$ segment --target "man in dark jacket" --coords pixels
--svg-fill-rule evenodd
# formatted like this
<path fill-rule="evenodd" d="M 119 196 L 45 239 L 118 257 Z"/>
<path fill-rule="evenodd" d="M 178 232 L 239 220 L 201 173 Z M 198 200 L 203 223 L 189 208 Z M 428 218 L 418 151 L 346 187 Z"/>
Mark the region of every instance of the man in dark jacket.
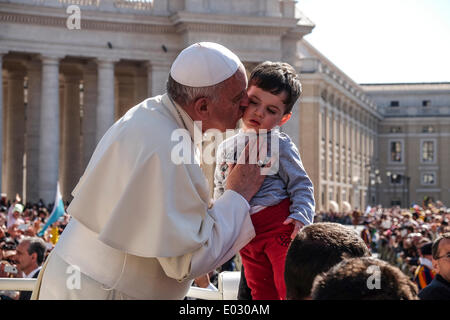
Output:
<path fill-rule="evenodd" d="M 432 258 L 433 267 L 437 274 L 433 281 L 419 293 L 419 298 L 423 300 L 450 300 L 450 233 L 444 233 L 435 240 L 432 247 Z"/>
<path fill-rule="evenodd" d="M 37 278 L 44 260 L 46 250 L 46 246 L 43 240 L 37 237 L 31 238 L 24 238 L 17 247 L 17 252 L 16 256 L 17 266 L 22 275 L 23 278 Z M 19 298 L 19 300 L 29 300 L 31 296 L 32 291 L 21 291 Z"/>

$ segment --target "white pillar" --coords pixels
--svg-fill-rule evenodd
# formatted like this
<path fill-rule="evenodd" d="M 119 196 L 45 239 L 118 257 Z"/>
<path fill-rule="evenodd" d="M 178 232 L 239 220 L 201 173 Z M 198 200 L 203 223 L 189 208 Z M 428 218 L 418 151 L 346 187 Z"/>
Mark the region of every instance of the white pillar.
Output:
<path fill-rule="evenodd" d="M 299 56 L 297 52 L 298 35 L 289 33 L 282 37 L 281 42 L 281 51 L 282 55 L 281 60 L 290 64 L 294 68 L 297 73 L 300 73 L 300 60 Z M 294 144 L 299 148 L 302 147 L 299 145 L 300 141 L 300 117 L 301 99 L 299 98 L 294 105 L 292 109 L 292 113 L 291 117 L 287 123 L 282 127 L 282 131 L 286 132 L 290 137 Z"/>
<path fill-rule="evenodd" d="M 6 145 L 6 191 L 8 199 L 14 200 L 16 192 L 23 197 L 23 166 L 24 144 L 25 144 L 24 137 L 25 110 L 24 101 L 24 80 L 25 72 L 22 70 L 10 70 L 8 84 L 8 107 L 6 123 L 7 140 Z"/>
<path fill-rule="evenodd" d="M 171 64 L 166 61 L 151 61 L 151 65 L 148 66 L 148 85 L 149 83 L 148 91 L 150 97 L 163 94 L 166 92 L 166 85 L 170 69 Z"/>
<path fill-rule="evenodd" d="M 64 105 L 62 117 L 62 130 L 61 134 L 62 144 L 61 172 L 60 183 L 62 196 L 64 201 L 71 200 L 72 198 L 71 193 L 80 178 L 80 154 L 81 150 L 80 145 L 80 91 L 79 87 L 80 83 L 80 76 L 74 74 L 64 75 L 65 84 L 64 101 Z"/>
<path fill-rule="evenodd" d="M 2 144 L 2 155 L 1 159 L 2 167 L 1 175 L 2 177 L 1 182 L 2 188 L 2 192 L 6 192 L 6 143 L 7 139 L 6 128 L 7 111 L 8 91 L 8 73 L 6 69 L 2 71 L 2 85 L 3 89 L 2 91 L 3 95 L 2 100 L 3 109 L 0 115 L 2 118 L 2 132 L 1 130 L 2 138 L 1 142 Z"/>
<path fill-rule="evenodd" d="M 96 65 L 92 63 L 88 63 L 83 75 L 83 109 L 82 132 L 82 164 L 81 173 L 84 171 L 89 161 L 96 146 L 96 122 L 97 116 L 96 112 L 98 91 L 97 88 L 98 83 Z"/>
<path fill-rule="evenodd" d="M 2 64 L 4 52 L 0 52 L 0 118 L 1 116 L 0 123 L 0 175 L 3 175 L 2 174 L 3 150 L 4 145 L 3 142 L 3 71 Z M 2 191 L 2 177 L 0 176 L 0 194 Z"/>
<path fill-rule="evenodd" d="M 105 133 L 114 122 L 114 113 L 115 109 L 114 98 L 114 60 L 104 60 L 98 60 L 98 92 L 97 115 L 97 121 L 96 142 L 98 143 Z"/>
<path fill-rule="evenodd" d="M 59 57 L 42 56 L 42 80 L 41 103 L 41 130 L 39 156 L 39 191 L 40 197 L 46 204 L 54 202 L 57 183 L 58 179 L 59 159 L 59 141 L 60 137 L 59 126 Z"/>
<path fill-rule="evenodd" d="M 41 93 L 41 65 L 40 61 L 32 61 L 28 66 L 28 101 L 26 113 L 27 117 L 27 130 L 25 146 L 26 154 L 26 201 L 35 203 L 39 201 L 38 180 L 39 182 L 39 152 L 40 130 L 40 115 Z"/>

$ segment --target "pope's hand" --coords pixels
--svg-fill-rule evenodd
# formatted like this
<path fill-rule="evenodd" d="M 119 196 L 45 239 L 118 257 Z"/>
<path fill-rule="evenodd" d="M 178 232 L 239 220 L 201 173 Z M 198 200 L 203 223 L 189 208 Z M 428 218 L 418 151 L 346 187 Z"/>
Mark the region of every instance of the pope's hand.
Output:
<path fill-rule="evenodd" d="M 226 183 L 226 189 L 230 189 L 241 194 L 247 201 L 250 201 L 260 188 L 266 176 L 262 174 L 263 169 L 257 165 L 259 164 L 250 163 L 249 158 L 252 159 L 249 155 L 254 155 L 258 153 L 258 149 L 257 142 L 251 140 L 247 145 L 241 154 L 236 164 L 230 165 L 229 169 L 230 171 Z M 265 167 L 265 168 L 270 167 L 270 161 Z"/>

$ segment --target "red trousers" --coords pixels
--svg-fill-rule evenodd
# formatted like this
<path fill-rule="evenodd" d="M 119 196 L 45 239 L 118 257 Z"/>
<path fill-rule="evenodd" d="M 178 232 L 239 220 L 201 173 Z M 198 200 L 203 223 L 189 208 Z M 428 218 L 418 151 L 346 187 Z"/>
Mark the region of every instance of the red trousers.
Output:
<path fill-rule="evenodd" d="M 256 236 L 245 247 L 240 250 L 245 275 L 248 286 L 251 290 L 253 300 L 285 300 L 286 292 L 284 277 L 285 259 L 289 245 L 291 241 L 290 237 L 294 228 L 294 224 L 283 225 L 284 220 L 289 216 L 290 199 L 286 198 L 280 203 L 274 206 L 268 207 L 250 216 L 254 225 Z"/>

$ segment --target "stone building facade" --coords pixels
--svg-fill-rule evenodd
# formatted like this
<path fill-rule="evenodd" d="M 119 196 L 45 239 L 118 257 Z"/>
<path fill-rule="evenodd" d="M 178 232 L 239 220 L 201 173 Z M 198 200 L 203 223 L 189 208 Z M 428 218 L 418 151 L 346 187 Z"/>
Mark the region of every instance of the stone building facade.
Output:
<path fill-rule="evenodd" d="M 425 198 L 443 201 L 448 207 L 450 200 L 450 83 L 402 83 L 397 84 L 369 84 L 361 86 L 379 107 L 383 117 L 378 129 L 378 144 L 379 152 L 377 162 L 381 183 L 376 185 L 380 203 L 385 206 L 398 205 L 404 206 L 413 203 L 422 204 Z"/>
<path fill-rule="evenodd" d="M 70 193 L 81 175 L 97 143 L 105 132 L 126 110 L 147 97 L 164 93 L 168 72 L 172 61 L 183 48 L 198 41 L 213 41 L 221 43 L 235 52 L 248 67 L 265 60 L 285 60 L 298 68 L 297 41 L 313 29 L 313 24 L 305 17 L 295 10 L 295 2 L 291 0 L 228 0 L 224 1 L 204 0 L 133 0 L 0 0 L 0 58 L 2 70 L 0 109 L 2 130 L 2 189 L 11 200 L 17 192 L 30 202 L 42 199 L 47 203 L 53 201 L 57 183 L 59 179 L 64 200 L 70 200 Z M 79 9 L 79 30 L 73 19 L 75 13 L 69 5 L 76 5 Z M 289 129 L 294 139 L 299 139 L 294 121 Z"/>
<path fill-rule="evenodd" d="M 368 204 L 381 203 L 386 206 L 418 201 L 427 195 L 450 204 L 450 170 L 448 165 L 450 143 L 450 84 L 358 85 L 302 37 L 313 30 L 314 24 L 300 11 L 294 0 L 0 0 L 0 64 L 2 72 L 0 96 L 1 189 L 11 200 L 17 192 L 27 201 L 35 202 L 42 198 L 45 203 L 53 202 L 57 181 L 61 186 L 64 201 L 71 200 L 70 194 L 83 172 L 95 147 L 107 129 L 131 107 L 148 97 L 164 93 L 170 64 L 184 47 L 199 41 L 212 41 L 221 43 L 235 52 L 249 70 L 262 61 L 287 61 L 302 75 L 303 93 L 293 110 L 293 116 L 282 128 L 299 147 L 305 167 L 314 184 L 317 210 L 363 208 Z M 212 185 L 212 166 L 204 166 L 204 170 Z M 390 106 L 392 101 L 398 101 L 399 107 Z"/>
<path fill-rule="evenodd" d="M 382 118 L 377 106 L 368 96 L 361 87 L 346 75 L 322 54 L 305 40 L 299 42 L 298 49 L 301 59 L 301 71 L 303 90 L 300 105 L 300 141 L 299 146 L 303 162 L 315 186 L 315 194 L 316 206 L 318 210 L 327 210 L 331 208 L 341 210 L 348 210 L 348 208 L 364 208 L 367 202 L 368 192 L 369 168 L 377 153 L 377 136 L 378 126 Z"/>

